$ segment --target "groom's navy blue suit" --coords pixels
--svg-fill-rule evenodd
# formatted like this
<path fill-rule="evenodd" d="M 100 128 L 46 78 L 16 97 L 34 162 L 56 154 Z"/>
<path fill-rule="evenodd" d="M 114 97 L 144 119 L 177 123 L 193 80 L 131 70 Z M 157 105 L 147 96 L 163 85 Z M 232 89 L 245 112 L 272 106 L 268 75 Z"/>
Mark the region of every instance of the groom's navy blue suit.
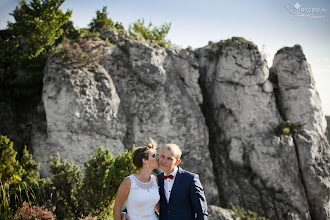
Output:
<path fill-rule="evenodd" d="M 172 190 L 171 190 L 169 202 L 167 201 L 164 190 L 164 179 L 161 177 L 165 174 L 163 173 L 158 174 L 157 177 L 159 181 L 160 203 L 160 220 L 207 220 L 208 213 L 207 212 L 207 204 L 204 193 L 203 188 L 200 182 L 198 174 L 193 174 L 178 167 L 178 171 L 176 175 Z"/>

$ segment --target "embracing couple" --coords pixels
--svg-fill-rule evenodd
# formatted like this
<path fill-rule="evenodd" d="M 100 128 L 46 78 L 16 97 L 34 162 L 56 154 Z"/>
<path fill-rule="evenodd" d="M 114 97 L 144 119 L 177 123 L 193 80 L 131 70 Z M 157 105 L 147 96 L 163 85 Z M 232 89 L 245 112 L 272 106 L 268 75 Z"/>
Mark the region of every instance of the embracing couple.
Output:
<path fill-rule="evenodd" d="M 132 155 L 133 164 L 139 169 L 138 173 L 129 176 L 123 180 L 118 190 L 113 212 L 114 216 L 114 220 L 158 220 L 157 213 L 160 220 L 207 220 L 207 204 L 203 189 L 198 175 L 184 170 L 178 166 L 181 161 L 181 150 L 176 144 L 167 144 L 161 150 L 158 158 L 156 149 L 158 144 L 151 139 L 151 143 L 142 146 L 137 148 Z M 152 175 L 152 170 L 159 168 L 164 171 L 156 176 Z M 125 201 L 127 209 L 125 213 L 120 213 Z"/>

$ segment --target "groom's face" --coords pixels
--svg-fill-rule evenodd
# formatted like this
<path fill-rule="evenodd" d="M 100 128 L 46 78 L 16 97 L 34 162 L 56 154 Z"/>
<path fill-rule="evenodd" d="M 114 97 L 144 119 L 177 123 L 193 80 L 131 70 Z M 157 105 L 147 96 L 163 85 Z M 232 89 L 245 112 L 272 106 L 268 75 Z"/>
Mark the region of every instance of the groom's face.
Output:
<path fill-rule="evenodd" d="M 173 171 L 174 171 L 175 166 L 177 166 L 180 162 L 181 160 L 176 158 L 176 155 L 170 150 L 165 147 L 165 148 L 162 149 L 159 156 L 159 161 L 160 169 L 164 171 L 165 174 L 169 174 Z"/>

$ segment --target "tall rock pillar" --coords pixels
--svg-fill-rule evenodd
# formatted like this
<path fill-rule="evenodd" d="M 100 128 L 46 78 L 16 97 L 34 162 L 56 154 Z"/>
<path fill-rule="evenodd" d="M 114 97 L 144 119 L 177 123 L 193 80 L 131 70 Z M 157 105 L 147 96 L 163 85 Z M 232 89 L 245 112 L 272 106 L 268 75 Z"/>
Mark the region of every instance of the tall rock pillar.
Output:
<path fill-rule="evenodd" d="M 312 218 L 322 220 L 330 219 L 330 148 L 325 134 L 326 130 L 326 120 L 322 110 L 320 99 L 315 87 L 314 81 L 311 69 L 300 46 L 297 45 L 291 48 L 284 48 L 278 51 L 274 59 L 272 70 L 277 78 L 278 93 L 277 99 L 284 118 L 294 124 L 302 126 L 299 132 L 293 136 L 297 151 L 302 178 L 307 194 L 308 201 Z"/>

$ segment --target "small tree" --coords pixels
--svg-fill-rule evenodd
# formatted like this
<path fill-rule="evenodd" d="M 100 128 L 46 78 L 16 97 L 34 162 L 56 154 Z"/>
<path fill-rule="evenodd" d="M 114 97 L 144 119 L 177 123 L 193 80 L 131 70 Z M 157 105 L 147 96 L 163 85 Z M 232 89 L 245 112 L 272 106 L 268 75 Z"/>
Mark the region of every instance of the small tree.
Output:
<path fill-rule="evenodd" d="M 66 219 L 77 218 L 81 216 L 80 210 L 81 210 L 80 204 L 81 200 L 82 175 L 79 168 L 72 163 L 65 160 L 61 160 L 60 156 L 58 153 L 56 157 L 51 157 L 51 171 L 53 174 L 52 180 L 53 184 L 56 210 L 55 211 L 56 215 L 58 219 Z"/>
<path fill-rule="evenodd" d="M 8 25 L 9 29 L 14 30 L 18 38 L 22 39 L 21 46 L 24 46 L 24 41 L 27 45 L 27 53 L 28 58 L 36 57 L 48 47 L 54 44 L 57 38 L 59 38 L 63 33 L 62 26 L 71 18 L 72 11 L 68 10 L 65 14 L 59 9 L 65 0 L 32 0 L 29 4 L 24 0 L 22 0 L 16 8 L 11 14 L 14 18 L 16 22 L 14 23 L 9 22 Z"/>
<path fill-rule="evenodd" d="M 128 30 L 131 35 L 135 37 L 140 37 L 148 41 L 155 41 L 155 43 L 157 43 L 161 46 L 166 46 L 166 44 L 170 44 L 170 42 L 166 40 L 165 39 L 171 27 L 171 23 L 164 23 L 161 27 L 153 26 L 151 22 L 146 26 L 145 27 L 144 19 L 140 20 L 139 18 L 135 23 L 131 24 L 130 25 Z"/>
<path fill-rule="evenodd" d="M 1 160 L 0 167 L 0 179 L 3 181 L 10 180 L 14 181 L 20 179 L 23 173 L 23 168 L 19 165 L 19 161 L 16 160 L 16 156 L 17 152 L 13 149 L 13 143 L 10 139 L 5 136 L 1 135 L 0 140 L 0 162 Z"/>
<path fill-rule="evenodd" d="M 23 173 L 22 178 L 23 181 L 32 182 L 36 181 L 40 179 L 40 174 L 39 172 L 40 166 L 33 158 L 32 154 L 29 153 L 26 146 L 25 147 L 23 151 L 23 155 L 20 161 L 23 169 Z"/>
<path fill-rule="evenodd" d="M 64 36 L 72 40 L 77 40 L 79 38 L 79 34 L 78 30 L 75 29 L 73 25 L 73 22 L 70 20 L 69 20 L 65 22 L 62 27 L 63 31 L 63 35 L 59 38 L 57 42 L 61 42 L 63 38 L 63 36 Z"/>
<path fill-rule="evenodd" d="M 105 150 L 104 151 L 102 147 L 98 147 L 96 156 L 92 156 L 89 161 L 85 164 L 85 168 L 84 191 L 85 199 L 88 203 L 88 214 L 91 214 L 93 216 L 99 216 L 100 219 L 109 219 L 109 217 L 112 217 L 112 206 L 120 184 L 124 178 L 133 173 L 138 172 L 132 161 L 131 154 L 132 156 L 132 151 L 126 151 L 118 156 L 115 160 L 110 150 Z"/>
<path fill-rule="evenodd" d="M 84 193 L 83 193 L 88 204 L 88 213 L 93 216 L 98 215 L 96 216 L 103 215 L 110 215 L 109 210 L 110 212 L 110 207 L 112 200 L 109 189 L 108 184 L 108 177 L 110 168 L 115 160 L 110 150 L 105 150 L 104 151 L 102 147 L 98 147 L 96 155 L 91 157 L 88 162 L 85 163 Z"/>
<path fill-rule="evenodd" d="M 110 194 L 112 198 L 113 199 L 114 199 L 117 193 L 117 191 L 123 179 L 131 174 L 139 172 L 138 171 L 138 170 L 135 166 L 132 161 L 132 154 L 135 149 L 134 145 L 131 151 L 125 150 L 125 152 L 119 155 L 118 156 L 115 160 L 113 166 L 110 167 L 107 183 L 109 183 L 110 189 Z"/>
<path fill-rule="evenodd" d="M 122 24 L 117 22 L 116 23 L 110 18 L 108 18 L 108 15 L 107 8 L 105 5 L 102 10 L 102 12 L 99 10 L 96 11 L 96 18 L 93 18 L 91 23 L 89 24 L 90 28 L 90 31 L 95 32 L 99 32 L 103 29 L 121 29 L 123 30 L 124 28 Z"/>
<path fill-rule="evenodd" d="M 235 219 L 248 220 L 269 220 L 268 218 L 261 216 L 260 217 L 257 213 L 250 210 L 245 210 L 245 209 L 238 206 L 233 206 L 235 205 L 231 204 L 232 208 L 230 208 L 234 211 L 234 215 Z"/>

